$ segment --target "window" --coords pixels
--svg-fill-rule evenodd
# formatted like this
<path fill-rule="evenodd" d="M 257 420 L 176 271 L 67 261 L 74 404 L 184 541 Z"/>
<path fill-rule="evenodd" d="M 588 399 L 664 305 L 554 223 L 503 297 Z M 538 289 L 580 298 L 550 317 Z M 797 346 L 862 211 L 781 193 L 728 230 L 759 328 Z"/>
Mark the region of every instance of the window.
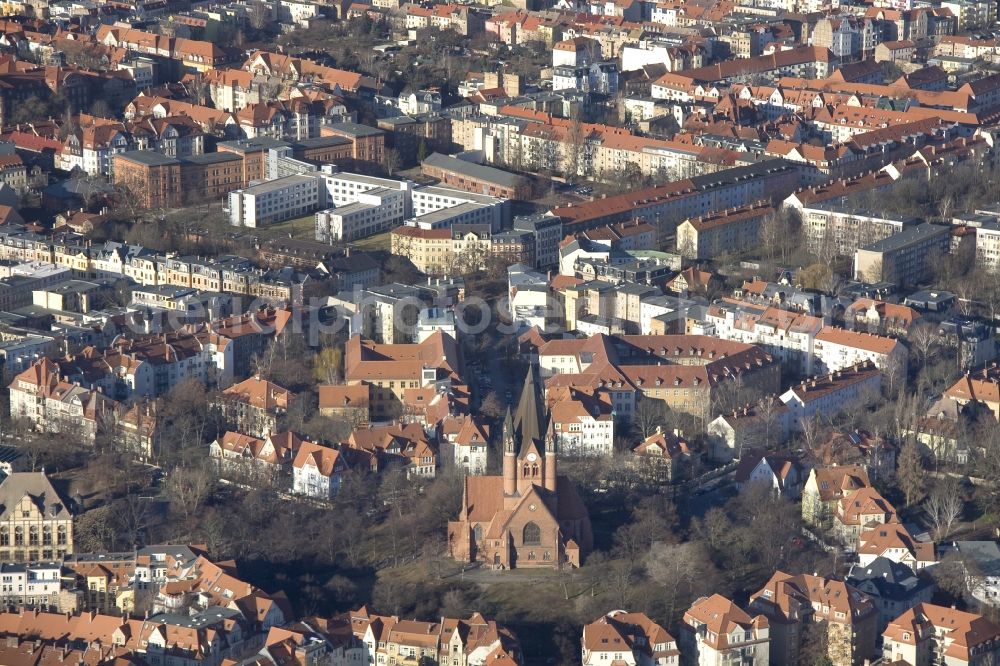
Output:
<path fill-rule="evenodd" d="M 524 526 L 522 536 L 522 542 L 527 545 L 540 544 L 541 537 L 540 528 L 533 522 L 529 522 Z"/>

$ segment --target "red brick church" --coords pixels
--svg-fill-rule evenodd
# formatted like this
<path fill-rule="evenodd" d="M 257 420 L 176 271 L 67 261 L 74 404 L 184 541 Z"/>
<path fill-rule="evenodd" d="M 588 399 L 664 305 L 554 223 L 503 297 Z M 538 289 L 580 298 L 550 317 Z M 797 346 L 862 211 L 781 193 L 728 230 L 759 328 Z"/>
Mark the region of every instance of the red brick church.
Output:
<path fill-rule="evenodd" d="M 528 374 L 515 416 L 508 409 L 503 428 L 503 476 L 468 476 L 465 480 L 462 510 L 458 520 L 449 523 L 449 548 L 452 557 L 463 562 L 481 562 L 494 569 L 538 567 L 558 568 L 565 563 L 577 568 L 592 548 L 593 537 L 587 509 L 569 479 L 557 474 L 557 452 L 549 414 L 543 407 L 542 398 L 533 368 Z"/>

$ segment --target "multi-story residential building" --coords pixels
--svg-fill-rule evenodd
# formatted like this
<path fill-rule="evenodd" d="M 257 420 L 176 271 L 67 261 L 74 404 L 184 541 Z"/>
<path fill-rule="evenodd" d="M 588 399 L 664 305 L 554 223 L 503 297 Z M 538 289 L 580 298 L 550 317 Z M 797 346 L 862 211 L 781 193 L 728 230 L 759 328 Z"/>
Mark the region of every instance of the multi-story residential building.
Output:
<path fill-rule="evenodd" d="M 118 405 L 103 394 L 62 379 L 58 365 L 45 357 L 17 375 L 9 386 L 9 413 L 11 419 L 23 419 L 40 431 L 56 433 L 74 433 L 86 442 L 93 442 L 98 432 L 99 423 L 115 412 Z"/>
<path fill-rule="evenodd" d="M 677 224 L 686 219 L 718 211 L 747 205 L 756 201 L 792 192 L 800 185 L 800 168 L 784 160 L 766 160 L 755 164 L 724 169 L 715 173 L 691 177 L 655 187 L 635 191 L 569 207 L 556 208 L 552 212 L 562 218 L 565 234 L 616 223 L 637 220 L 653 225 L 661 239 L 673 232 Z"/>
<path fill-rule="evenodd" d="M 846 255 L 853 255 L 858 249 L 887 238 L 919 223 L 917 218 L 882 214 L 866 210 L 859 210 L 825 202 L 804 206 L 800 211 L 802 222 L 802 233 L 807 246 L 813 252 L 826 256 L 831 253 Z"/>
<path fill-rule="evenodd" d="M 69 610 L 87 610 L 110 614 L 134 612 L 135 603 L 135 588 L 134 583 L 137 555 L 133 552 L 117 553 L 76 554 L 66 557 L 63 561 L 64 576 L 73 578 L 73 583 L 64 586 L 74 599 L 79 596 L 77 607 Z"/>
<path fill-rule="evenodd" d="M 908 351 L 904 344 L 896 339 L 859 331 L 853 331 L 832 326 L 825 326 L 816 334 L 813 346 L 813 353 L 816 359 L 815 369 L 819 372 L 836 372 L 863 363 L 871 363 L 886 373 L 895 373 L 894 377 L 901 377 L 906 365 Z"/>
<path fill-rule="evenodd" d="M 711 305 L 705 312 L 706 331 L 722 339 L 760 346 L 783 361 L 787 367 L 801 375 L 809 375 L 814 372 L 816 361 L 814 346 L 816 338 L 823 327 L 822 318 L 772 307 L 764 307 L 742 302 L 737 303 L 722 301 Z"/>
<path fill-rule="evenodd" d="M 353 637 L 363 645 L 356 663 L 380 664 L 401 663 L 407 660 L 425 661 L 456 666 L 484 666 L 490 663 L 518 665 L 521 659 L 520 648 L 512 634 L 492 620 L 486 620 L 480 613 L 475 613 L 468 619 L 441 618 L 434 622 L 401 619 L 395 616 L 382 616 L 371 613 L 363 607 L 347 614 Z"/>
<path fill-rule="evenodd" d="M 803 490 L 802 499 L 802 512 L 803 520 L 806 524 L 816 528 L 825 529 L 832 527 L 834 516 L 842 499 L 857 490 L 871 485 L 867 472 L 862 465 L 842 465 L 844 466 L 818 467 L 811 470 Z"/>
<path fill-rule="evenodd" d="M 23 192 L 28 187 L 28 170 L 22 158 L 18 154 L 0 156 L 0 182 L 9 186 L 19 193 Z"/>
<path fill-rule="evenodd" d="M 811 36 L 813 46 L 829 49 L 834 57 L 842 61 L 848 61 L 869 58 L 873 56 L 877 44 L 880 40 L 880 32 L 876 22 L 855 16 L 848 15 L 817 20 Z"/>
<path fill-rule="evenodd" d="M 680 627 L 679 641 L 682 663 L 703 666 L 722 666 L 733 662 L 755 666 L 764 666 L 769 663 L 770 637 L 770 624 L 764 615 L 751 616 L 730 600 L 718 594 L 708 597 L 701 597 L 685 612 Z"/>
<path fill-rule="evenodd" d="M 743 207 L 724 210 L 687 220 L 677 226 L 677 251 L 687 259 L 703 260 L 715 257 L 725 253 L 736 253 L 749 248 L 758 246 L 761 242 L 761 230 L 768 215 L 773 215 L 775 211 L 767 202 L 756 202 Z"/>
<path fill-rule="evenodd" d="M 793 386 L 780 396 L 781 401 L 790 409 L 788 418 L 791 431 L 801 431 L 806 421 L 811 420 L 821 414 L 827 418 L 864 401 L 869 400 L 871 395 L 877 395 L 881 388 L 883 372 L 871 363 L 859 363 L 858 365 L 803 381 Z"/>
<path fill-rule="evenodd" d="M 870 282 L 888 282 L 900 285 L 913 285 L 925 280 L 931 268 L 929 259 L 948 252 L 950 240 L 950 228 L 946 226 L 924 223 L 909 227 L 889 237 L 858 249 L 854 255 L 854 279 Z"/>
<path fill-rule="evenodd" d="M 454 467 L 466 474 L 477 475 L 482 475 L 486 473 L 490 443 L 490 425 L 477 415 L 465 415 L 457 419 L 459 425 L 451 427 L 451 433 L 441 438 L 450 445 L 452 452 L 452 460 Z"/>
<path fill-rule="evenodd" d="M 550 418 L 554 432 L 554 438 L 560 451 L 572 456 L 590 456 L 611 457 L 614 446 L 614 417 L 611 404 L 603 396 L 590 394 L 570 388 L 561 388 L 548 391 L 546 396 L 550 411 Z"/>
<path fill-rule="evenodd" d="M 890 521 L 883 523 L 876 519 L 868 524 L 858 537 L 858 562 L 863 566 L 870 564 L 879 558 L 886 558 L 893 562 L 905 564 L 916 571 L 934 565 L 937 561 L 934 543 L 917 540 L 894 516 Z"/>
<path fill-rule="evenodd" d="M 876 490 L 872 487 L 862 487 L 847 494 L 838 501 L 833 519 L 834 531 L 843 542 L 849 544 L 855 544 L 863 532 L 878 526 L 883 526 L 887 523 L 894 522 L 897 518 L 895 508 Z"/>
<path fill-rule="evenodd" d="M 66 599 L 59 593 L 63 590 L 62 583 L 63 566 L 61 562 L 33 562 L 29 563 L 0 563 L 0 597 L 6 607 L 30 607 L 63 610 L 63 606 L 68 605 Z"/>
<path fill-rule="evenodd" d="M 878 610 L 878 633 L 882 634 L 890 622 L 907 610 L 921 603 L 929 603 L 935 588 L 933 581 L 924 576 L 917 576 L 909 566 L 880 556 L 866 565 L 854 564 L 845 582 L 871 598 Z"/>
<path fill-rule="evenodd" d="M 617 661 L 634 666 L 678 666 L 680 657 L 676 641 L 666 630 L 643 613 L 615 610 L 584 626 L 581 642 L 583 655 L 582 666 L 601 666 Z"/>
<path fill-rule="evenodd" d="M 58 360 L 59 374 L 66 381 L 78 382 L 81 386 L 95 391 L 99 386 L 105 395 L 122 399 L 141 396 L 151 398 L 167 393 L 176 385 L 190 379 L 195 379 L 209 386 L 231 383 L 233 377 L 232 350 L 229 339 L 217 334 L 204 325 L 155 336 L 146 336 L 129 339 L 112 348 L 87 347 L 77 355 L 68 355 Z"/>
<path fill-rule="evenodd" d="M 550 340 L 538 349 L 539 363 L 543 376 L 547 377 L 546 390 L 567 387 L 601 396 L 613 405 L 616 415 L 632 421 L 639 398 L 662 400 L 671 409 L 705 419 L 725 396 L 735 380 L 737 367 L 741 368 L 740 381 L 744 391 L 764 395 L 776 392 L 778 363 L 775 358 L 755 346 L 721 340 L 707 336 L 666 335 L 662 336 L 619 336 L 596 335 L 588 339 Z"/>
<path fill-rule="evenodd" d="M 295 397 L 293 392 L 270 381 L 254 376 L 224 389 L 215 402 L 215 406 L 219 411 L 226 428 L 245 433 L 253 433 L 264 436 L 281 431 L 280 425 Z"/>
<path fill-rule="evenodd" d="M 1000 627 L 983 616 L 927 603 L 920 603 L 902 614 L 890 623 L 883 634 L 883 656 L 886 661 L 902 661 L 915 666 L 936 666 L 940 665 L 969 666 L 976 664 L 994 663 L 1000 656 Z"/>
<path fill-rule="evenodd" d="M 73 523 L 74 513 L 69 503 L 63 498 L 43 472 L 17 472 L 7 476 L 0 485 L 0 504 L 3 508 L 0 518 L 0 560 L 7 562 L 35 562 L 60 558 L 73 551 Z"/>
<path fill-rule="evenodd" d="M 347 384 L 354 385 L 363 384 L 370 387 L 370 408 L 372 421 L 383 421 L 401 413 L 405 390 L 424 387 L 441 382 L 461 383 L 462 366 L 459 351 L 454 338 L 438 331 L 420 344 L 379 344 L 354 335 L 347 343 L 345 353 L 345 379 Z"/>
<path fill-rule="evenodd" d="M 79 129 L 68 135 L 61 156 L 61 168 L 68 170 L 78 168 L 90 175 L 111 175 L 114 156 L 132 149 L 133 139 L 122 122 L 80 114 L 77 118 Z"/>
<path fill-rule="evenodd" d="M 768 618 L 770 627 L 770 662 L 778 666 L 792 666 L 799 664 L 804 641 L 813 639 L 807 636 L 808 623 L 819 623 L 821 632 L 826 634 L 827 657 L 834 666 L 851 666 L 876 657 L 877 624 L 878 612 L 873 601 L 861 592 L 842 581 L 831 578 L 805 574 L 792 575 L 777 570 L 764 587 L 750 596 L 750 609 L 761 613 Z"/>
<path fill-rule="evenodd" d="M 299 446 L 292 463 L 293 473 L 293 482 L 292 489 L 294 493 L 317 499 L 331 499 L 337 495 L 342 484 L 343 475 L 348 471 L 347 463 L 340 451 L 329 447 L 303 440 Z"/>
<path fill-rule="evenodd" d="M 691 446 L 681 435 L 680 431 L 667 432 L 657 425 L 657 429 L 632 449 L 633 456 L 629 462 L 641 478 L 655 487 L 669 485 L 680 481 L 689 471 L 693 455 Z"/>
<path fill-rule="evenodd" d="M 452 228 L 437 228 L 429 229 L 412 226 L 403 226 L 391 231 L 391 252 L 396 255 L 408 257 L 418 270 L 428 275 L 465 274 L 484 269 L 493 249 L 492 234 L 487 225 L 462 225 Z"/>

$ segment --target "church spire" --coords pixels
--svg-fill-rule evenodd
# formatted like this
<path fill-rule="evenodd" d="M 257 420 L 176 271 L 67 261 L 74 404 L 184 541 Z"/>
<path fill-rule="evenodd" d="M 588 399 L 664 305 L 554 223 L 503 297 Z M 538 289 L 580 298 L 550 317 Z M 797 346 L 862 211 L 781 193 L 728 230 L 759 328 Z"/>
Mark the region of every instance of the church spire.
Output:
<path fill-rule="evenodd" d="M 514 424 L 519 437 L 520 453 L 525 453 L 532 441 L 542 442 L 543 435 L 545 431 L 544 410 L 540 388 L 536 382 L 536 370 L 533 365 L 529 367 L 523 388 L 520 397 Z"/>
<path fill-rule="evenodd" d="M 544 461 L 544 473 L 543 484 L 546 490 L 555 493 L 557 489 L 557 449 L 556 436 L 554 425 L 550 419 L 546 435 Z"/>
<path fill-rule="evenodd" d="M 505 418 L 503 428 L 503 488 L 504 496 L 509 497 L 515 495 L 517 491 L 517 462 L 516 458 L 517 454 L 517 448 L 516 437 L 513 422 L 509 406 Z"/>
<path fill-rule="evenodd" d="M 508 406 L 504 420 L 502 432 L 504 453 L 510 452 L 515 453 L 517 452 L 516 436 L 510 407 Z"/>

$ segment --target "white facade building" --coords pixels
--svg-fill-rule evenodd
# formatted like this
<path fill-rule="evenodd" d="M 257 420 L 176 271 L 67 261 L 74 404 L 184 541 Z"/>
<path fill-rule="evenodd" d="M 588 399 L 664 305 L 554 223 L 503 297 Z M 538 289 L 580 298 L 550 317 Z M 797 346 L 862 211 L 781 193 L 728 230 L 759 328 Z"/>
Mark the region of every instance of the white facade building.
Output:
<path fill-rule="evenodd" d="M 243 189 L 233 191 L 229 195 L 230 220 L 232 225 L 259 228 L 311 213 L 321 205 L 320 181 L 315 176 L 297 174 L 269 181 Z"/>

